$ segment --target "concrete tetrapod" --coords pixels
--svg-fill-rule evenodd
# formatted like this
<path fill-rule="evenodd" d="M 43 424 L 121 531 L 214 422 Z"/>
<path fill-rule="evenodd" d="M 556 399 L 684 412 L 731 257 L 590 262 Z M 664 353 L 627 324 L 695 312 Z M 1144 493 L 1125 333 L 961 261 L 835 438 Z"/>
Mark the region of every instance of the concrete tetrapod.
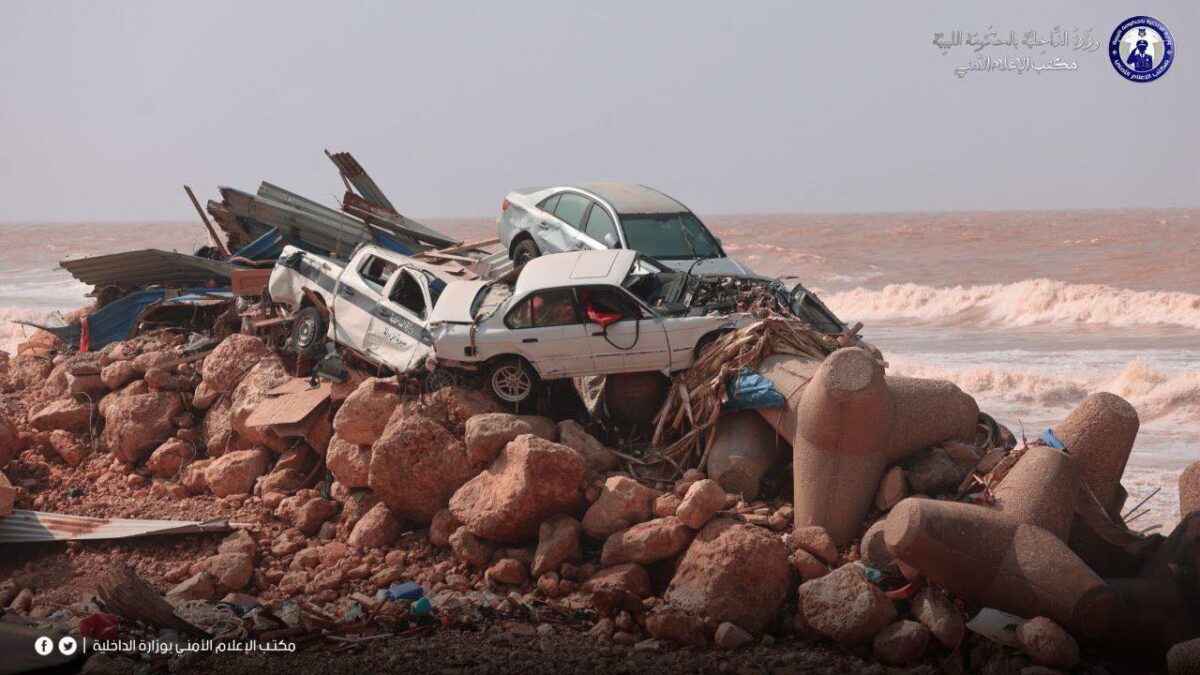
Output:
<path fill-rule="evenodd" d="M 1136 410 L 1124 399 L 1111 393 L 1101 392 L 1089 396 L 1074 409 L 1064 421 L 1054 427 L 1054 433 L 1080 465 L 1085 479 L 1095 495 L 1111 514 L 1118 515 L 1121 507 L 1121 479 L 1139 429 L 1139 420 Z"/>
<path fill-rule="evenodd" d="M 1056 536 L 1042 527 L 1021 523 L 1008 513 L 982 506 L 962 503 L 909 498 L 901 502 L 889 513 L 884 530 L 884 541 L 897 559 L 973 604 L 992 607 L 1026 617 L 1046 616 L 1082 639 L 1101 636 L 1114 618 L 1115 596 L 1105 583 Z"/>
<path fill-rule="evenodd" d="M 740 494 L 747 502 L 756 499 L 759 493 L 761 479 L 765 476 L 782 452 L 789 452 L 787 445 L 761 416 L 753 410 L 743 410 L 723 414 L 717 422 L 714 439 L 707 465 L 708 475 L 728 493 Z"/>
<path fill-rule="evenodd" d="M 869 352 L 860 348 L 843 348 L 832 353 L 824 360 L 809 383 L 805 387 L 798 403 L 793 450 L 795 524 L 797 528 L 815 525 L 824 527 L 839 546 L 847 544 L 856 533 L 873 500 L 880 480 L 889 462 L 885 451 L 892 432 L 895 411 L 894 404 L 884 379 L 883 367 Z"/>
<path fill-rule="evenodd" d="M 971 439 L 979 420 L 979 409 L 975 399 L 949 381 L 890 376 L 885 381 L 895 404 L 895 422 L 886 450 L 889 463 L 897 463 L 935 444 L 952 439 Z"/>

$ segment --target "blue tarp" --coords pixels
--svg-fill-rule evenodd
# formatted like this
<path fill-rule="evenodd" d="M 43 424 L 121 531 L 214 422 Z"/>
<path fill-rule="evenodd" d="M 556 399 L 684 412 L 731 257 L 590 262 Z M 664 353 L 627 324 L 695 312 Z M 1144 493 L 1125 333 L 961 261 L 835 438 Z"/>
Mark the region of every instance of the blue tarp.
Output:
<path fill-rule="evenodd" d="M 757 372 L 743 367 L 736 377 L 729 384 L 727 390 L 727 400 L 723 407 L 728 410 L 740 410 L 779 407 L 786 405 L 786 398 L 775 389 L 771 380 Z"/>

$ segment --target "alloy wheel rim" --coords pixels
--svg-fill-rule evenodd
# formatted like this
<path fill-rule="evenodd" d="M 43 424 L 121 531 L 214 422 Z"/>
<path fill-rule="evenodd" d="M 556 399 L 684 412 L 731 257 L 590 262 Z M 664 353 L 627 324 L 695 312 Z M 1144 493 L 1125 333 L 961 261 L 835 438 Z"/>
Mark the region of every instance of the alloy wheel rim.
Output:
<path fill-rule="evenodd" d="M 518 402 L 527 397 L 532 388 L 532 381 L 523 368 L 515 365 L 505 365 L 496 369 L 492 376 L 493 389 L 500 398 L 508 402 Z"/>

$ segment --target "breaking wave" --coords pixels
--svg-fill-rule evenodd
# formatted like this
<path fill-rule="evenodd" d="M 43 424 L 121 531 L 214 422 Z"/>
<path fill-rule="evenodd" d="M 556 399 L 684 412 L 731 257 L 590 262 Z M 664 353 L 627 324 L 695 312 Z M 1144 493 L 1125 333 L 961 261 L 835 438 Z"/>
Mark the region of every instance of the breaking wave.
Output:
<path fill-rule="evenodd" d="M 881 289 L 857 289 L 827 294 L 823 299 L 834 311 L 847 320 L 878 320 L 907 319 L 933 323 L 1023 327 L 1043 325 L 1094 325 L 1118 327 L 1169 325 L 1200 329 L 1200 295 L 1181 292 L 1132 290 L 1097 284 L 1075 284 L 1042 278 L 1006 284 L 946 287 L 942 288 L 907 283 L 886 285 Z"/>
<path fill-rule="evenodd" d="M 984 366 L 955 369 L 937 366 L 926 366 L 893 357 L 889 371 L 893 374 L 949 380 L 979 399 L 1062 408 L 1073 407 L 1091 393 L 1106 391 L 1119 395 L 1129 401 L 1138 412 L 1142 423 L 1173 415 L 1186 421 L 1195 421 L 1200 414 L 1200 371 L 1166 373 L 1141 360 L 1129 362 L 1119 373 L 1088 377 L 1063 374 L 1049 374 Z"/>
<path fill-rule="evenodd" d="M 35 328 L 15 323 L 14 320 L 21 320 L 42 321 L 48 316 L 47 312 L 15 307 L 0 307 L 0 349 L 15 355 L 17 345 L 25 340 L 35 332 Z"/>

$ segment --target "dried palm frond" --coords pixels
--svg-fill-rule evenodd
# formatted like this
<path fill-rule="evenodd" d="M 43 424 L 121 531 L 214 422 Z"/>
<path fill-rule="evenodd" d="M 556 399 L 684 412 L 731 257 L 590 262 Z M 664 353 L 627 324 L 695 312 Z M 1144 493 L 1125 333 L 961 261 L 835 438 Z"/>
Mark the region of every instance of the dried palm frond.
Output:
<path fill-rule="evenodd" d="M 800 319 L 772 312 L 756 322 L 724 334 L 707 347 L 692 366 L 676 375 L 665 401 L 656 418 L 652 445 L 658 449 L 658 462 L 668 462 L 677 469 L 704 466 L 715 438 L 712 432 L 720 417 L 729 383 L 744 368 L 755 369 L 768 355 L 787 354 L 819 362 L 838 347 L 837 336 L 819 333 Z"/>

